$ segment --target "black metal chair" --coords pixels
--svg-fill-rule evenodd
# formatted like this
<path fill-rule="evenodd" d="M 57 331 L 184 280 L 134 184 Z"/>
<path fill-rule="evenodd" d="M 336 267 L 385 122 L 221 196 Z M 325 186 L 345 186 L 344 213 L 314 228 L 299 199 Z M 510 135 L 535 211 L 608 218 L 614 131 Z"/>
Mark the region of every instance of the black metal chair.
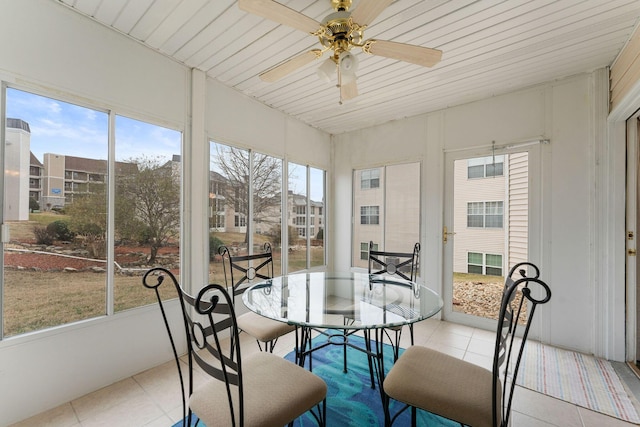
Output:
<path fill-rule="evenodd" d="M 271 246 L 267 241 L 263 247 L 264 253 L 245 255 L 233 255 L 227 246 L 220 246 L 219 253 L 222 257 L 225 279 L 228 291 L 232 294 L 233 302 L 237 305 L 236 296 L 242 295 L 245 290 L 252 285 L 255 280 L 266 280 L 274 277 L 273 258 Z M 273 352 L 275 346 L 279 337 L 295 330 L 295 326 L 269 319 L 250 311 L 238 316 L 238 324 L 240 329 L 255 338 L 261 351 Z"/>
<path fill-rule="evenodd" d="M 403 279 L 415 282 L 418 273 L 419 263 L 420 243 L 416 242 L 412 252 L 390 252 L 374 250 L 372 240 L 369 244 L 368 269 L 369 275 L 380 275 L 397 276 Z M 382 336 L 387 335 L 392 345 L 394 356 L 394 361 L 397 360 L 399 352 L 402 327 L 384 329 Z M 409 327 L 411 341 L 411 345 L 414 345 L 413 323 Z M 395 333 L 394 340 L 389 334 L 389 330 Z"/>
<path fill-rule="evenodd" d="M 322 427 L 326 423 L 326 384 L 321 378 L 289 361 L 270 353 L 259 352 L 243 360 L 238 336 L 239 332 L 232 300 L 224 287 L 216 284 L 207 285 L 194 297 L 185 292 L 171 272 L 163 268 L 152 268 L 143 276 L 143 286 L 154 290 L 168 334 L 178 370 L 183 400 L 183 426 L 191 426 L 193 413 L 208 426 L 243 426 L 266 425 L 275 426 L 292 425 L 294 420 L 309 410 Z M 160 287 L 176 289 L 180 310 L 180 318 L 177 324 L 173 315 L 175 308 L 174 301 L 162 297 Z M 196 364 L 211 378 L 194 387 L 194 371 Z M 179 357 L 177 340 L 186 337 L 186 365 Z"/>
<path fill-rule="evenodd" d="M 539 279 L 539 269 L 533 264 L 526 262 L 514 265 L 506 279 L 498 320 L 492 370 L 487 369 L 426 347 L 412 346 L 402 354 L 391 369 L 382 386 L 387 396 L 385 404 L 385 425 L 390 426 L 400 413 L 408 407 L 412 407 L 412 426 L 416 424 L 416 407 L 469 426 L 480 427 L 508 427 L 516 378 L 531 324 L 537 305 L 547 303 L 551 297 L 551 291 L 547 284 Z M 390 398 L 408 404 L 392 417 L 389 412 Z M 525 265 L 536 271 L 532 278 L 526 275 Z M 522 277 L 516 280 L 512 276 L 517 270 Z"/>

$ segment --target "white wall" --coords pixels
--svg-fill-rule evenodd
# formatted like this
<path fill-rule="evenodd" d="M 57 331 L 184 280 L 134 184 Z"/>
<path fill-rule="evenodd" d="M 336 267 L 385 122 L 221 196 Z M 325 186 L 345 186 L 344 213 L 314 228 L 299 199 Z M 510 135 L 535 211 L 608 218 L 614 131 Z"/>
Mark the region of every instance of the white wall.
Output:
<path fill-rule="evenodd" d="M 206 268 L 206 172 L 208 165 L 208 138 L 219 138 L 225 142 L 254 147 L 266 153 L 283 157 L 287 153 L 298 163 L 329 169 L 329 136 L 298 122 L 205 78 L 202 72 L 191 70 L 119 34 L 93 22 L 52 1 L 18 1 L 0 0 L 0 38 L 3 42 L 0 51 L 0 80 L 17 88 L 68 101 L 106 109 L 184 131 L 185 178 L 183 235 L 189 237 L 183 246 L 183 281 L 196 286 L 207 281 Z M 0 427 L 51 408 L 171 359 L 170 351 L 157 307 L 151 306 L 55 329 L 0 341 Z"/>
<path fill-rule="evenodd" d="M 537 336 L 552 344 L 588 353 L 595 353 L 594 336 L 595 311 L 594 290 L 596 283 L 588 264 L 592 261 L 593 221 L 590 211 L 593 202 L 591 189 L 594 185 L 593 137 L 590 133 L 597 126 L 603 127 L 605 123 L 595 124 L 592 116 L 594 75 L 585 74 L 557 82 L 444 110 L 333 137 L 332 150 L 334 173 L 332 185 L 335 194 L 332 212 L 335 230 L 336 241 L 331 250 L 336 254 L 334 267 L 348 270 L 350 261 L 351 187 L 349 183 L 352 170 L 386 162 L 395 163 L 408 159 L 424 161 L 423 204 L 423 281 L 442 292 L 442 201 L 444 151 L 498 144 L 505 144 L 546 136 L 552 144 L 541 146 L 543 152 L 541 169 L 530 173 L 541 173 L 542 198 L 538 211 L 532 213 L 532 237 L 538 250 L 533 252 L 530 259 L 540 265 L 543 279 L 549 283 L 553 292 L 553 299 L 538 313 Z M 392 145 L 388 141 L 401 141 Z"/>
<path fill-rule="evenodd" d="M 137 116 L 183 130 L 187 111 L 187 88 L 189 73 L 184 67 L 70 11 L 55 2 L 26 2 L 2 1 L 0 17 L 0 37 L 2 41 L 0 79 L 16 87 L 78 103 L 89 103 L 95 107 L 110 107 L 125 115 L 135 112 Z M 168 360 L 171 356 L 162 332 L 157 309 L 144 308 L 71 326 L 4 340 L 0 344 L 0 425 L 6 425 L 65 402 Z"/>

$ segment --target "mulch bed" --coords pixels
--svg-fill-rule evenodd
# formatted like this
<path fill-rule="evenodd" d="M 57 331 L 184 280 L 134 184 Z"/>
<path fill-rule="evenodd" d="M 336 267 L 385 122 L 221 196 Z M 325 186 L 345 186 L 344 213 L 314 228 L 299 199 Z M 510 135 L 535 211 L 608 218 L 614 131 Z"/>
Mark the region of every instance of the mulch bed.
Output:
<path fill-rule="evenodd" d="M 100 269 L 106 269 L 106 261 L 99 261 L 77 257 L 61 256 L 60 253 L 37 249 L 39 253 L 29 252 L 20 252 L 4 251 L 4 262 L 5 268 L 22 269 L 26 269 L 38 271 L 70 271 L 76 270 L 81 271 Z M 119 246 L 115 248 L 115 261 L 122 267 L 139 267 L 144 265 L 148 255 L 149 249 L 144 247 L 137 247 Z M 178 248 L 169 247 L 159 249 L 159 256 L 169 256 L 178 254 Z"/>
<path fill-rule="evenodd" d="M 467 314 L 493 319 L 498 318 L 504 285 L 503 283 L 460 282 L 454 283 L 453 298 L 453 310 Z M 518 304 L 522 296 L 519 291 L 514 298 L 514 303 Z M 525 313 L 521 313 L 520 320 L 522 321 L 526 315 L 526 309 Z"/>

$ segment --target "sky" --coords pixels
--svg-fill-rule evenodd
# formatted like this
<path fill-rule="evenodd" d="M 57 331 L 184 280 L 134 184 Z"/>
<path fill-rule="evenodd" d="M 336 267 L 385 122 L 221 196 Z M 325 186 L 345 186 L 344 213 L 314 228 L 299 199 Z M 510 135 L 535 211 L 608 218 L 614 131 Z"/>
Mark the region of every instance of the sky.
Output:
<path fill-rule="evenodd" d="M 30 144 L 31 151 L 42 163 L 44 153 L 50 153 L 95 159 L 106 160 L 108 155 L 108 113 L 14 89 L 8 87 L 6 101 L 6 117 L 21 119 L 29 124 L 31 133 Z M 157 158 L 163 161 L 170 160 L 172 156 L 181 154 L 181 132 L 122 116 L 116 115 L 116 161 L 125 161 L 142 157 Z M 289 188 L 297 194 L 304 194 L 306 190 L 306 167 L 290 163 L 290 171 Z M 322 171 L 311 167 L 311 199 L 315 201 L 323 201 Z"/>
<path fill-rule="evenodd" d="M 31 151 L 42 162 L 44 153 L 51 153 L 106 160 L 108 153 L 108 113 L 9 88 L 7 92 L 6 109 L 6 117 L 21 119 L 29 124 L 31 132 Z M 180 155 L 181 132 L 121 116 L 116 116 L 116 160 L 120 161 L 144 156 L 149 157 L 159 157 L 167 161 L 175 154 Z"/>

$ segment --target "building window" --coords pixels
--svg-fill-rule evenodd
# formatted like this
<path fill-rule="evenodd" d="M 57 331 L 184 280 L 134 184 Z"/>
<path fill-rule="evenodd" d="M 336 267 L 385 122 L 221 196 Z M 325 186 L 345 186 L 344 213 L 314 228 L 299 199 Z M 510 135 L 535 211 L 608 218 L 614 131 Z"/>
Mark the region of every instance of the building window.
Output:
<path fill-rule="evenodd" d="M 370 224 L 379 225 L 379 206 L 360 206 L 360 224 Z"/>
<path fill-rule="evenodd" d="M 380 187 L 380 169 L 370 169 L 368 170 L 363 170 L 361 173 L 361 189 L 371 189 Z"/>
<path fill-rule="evenodd" d="M 504 167 L 504 155 L 497 156 L 492 156 L 470 159 L 467 162 L 468 179 L 502 176 Z"/>
<path fill-rule="evenodd" d="M 503 272 L 502 263 L 502 255 L 494 254 L 486 254 L 474 252 L 468 252 L 468 260 L 467 269 L 468 273 L 475 274 L 498 276 L 502 276 Z"/>
<path fill-rule="evenodd" d="M 234 221 L 234 226 L 237 227 L 245 227 L 246 225 L 246 217 L 243 215 L 239 214 L 235 214 Z"/>
<path fill-rule="evenodd" d="M 503 228 L 503 201 L 492 201 L 490 202 L 467 202 L 467 227 L 472 228 Z"/>
<path fill-rule="evenodd" d="M 496 201 L 492 202 L 485 202 L 485 228 L 502 228 L 503 224 L 503 201 Z"/>
<path fill-rule="evenodd" d="M 214 214 L 210 219 L 210 227 L 216 229 L 223 229 L 225 226 L 225 218 L 224 214 Z"/>
<path fill-rule="evenodd" d="M 368 260 L 369 254 L 369 243 L 367 242 L 361 242 L 360 245 L 360 259 L 363 260 Z M 374 243 L 373 246 L 373 250 L 378 250 L 378 244 Z"/>

